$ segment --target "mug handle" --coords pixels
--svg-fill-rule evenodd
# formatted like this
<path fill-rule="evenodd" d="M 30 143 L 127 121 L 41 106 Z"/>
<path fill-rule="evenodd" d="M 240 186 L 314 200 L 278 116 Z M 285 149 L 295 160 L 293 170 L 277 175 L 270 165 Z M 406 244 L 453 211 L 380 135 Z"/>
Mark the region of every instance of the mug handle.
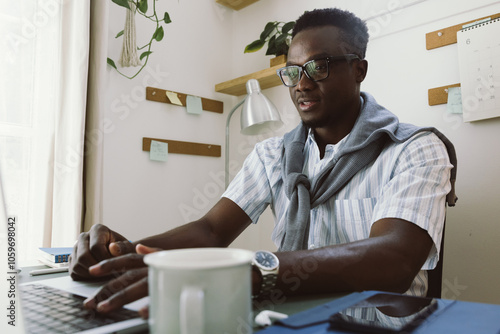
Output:
<path fill-rule="evenodd" d="M 180 324 L 181 334 L 204 334 L 204 291 L 200 288 L 196 286 L 184 286 L 181 293 L 180 300 Z"/>

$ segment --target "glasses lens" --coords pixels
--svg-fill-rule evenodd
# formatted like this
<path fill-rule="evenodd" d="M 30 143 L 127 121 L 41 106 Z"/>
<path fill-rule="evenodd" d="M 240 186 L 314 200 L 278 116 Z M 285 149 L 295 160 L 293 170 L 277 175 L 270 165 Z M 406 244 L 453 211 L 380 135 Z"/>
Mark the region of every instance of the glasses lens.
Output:
<path fill-rule="evenodd" d="M 300 79 L 300 68 L 297 66 L 287 66 L 280 71 L 280 74 L 283 81 L 286 86 L 294 86 L 297 84 Z"/>
<path fill-rule="evenodd" d="M 313 60 L 305 64 L 305 69 L 308 75 L 312 80 L 317 81 L 324 79 L 328 77 L 328 61 L 325 59 L 321 59 L 319 60 Z"/>

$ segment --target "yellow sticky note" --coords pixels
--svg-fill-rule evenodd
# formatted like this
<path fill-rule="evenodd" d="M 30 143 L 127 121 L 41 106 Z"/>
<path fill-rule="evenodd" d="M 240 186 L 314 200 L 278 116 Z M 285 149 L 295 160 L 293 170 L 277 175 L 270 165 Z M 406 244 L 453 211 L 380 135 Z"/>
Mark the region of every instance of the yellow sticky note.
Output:
<path fill-rule="evenodd" d="M 188 95 L 186 99 L 186 104 L 187 112 L 193 114 L 201 114 L 202 112 L 202 101 L 200 97 Z"/>
<path fill-rule="evenodd" d="M 163 161 L 163 162 L 167 161 L 168 153 L 168 143 L 161 142 L 152 140 L 151 142 L 150 149 L 150 160 L 157 161 Z"/>
<path fill-rule="evenodd" d="M 178 97 L 178 94 L 174 92 L 168 91 L 166 91 L 167 98 L 169 99 L 172 104 L 174 104 L 182 106 L 182 104 Z"/>

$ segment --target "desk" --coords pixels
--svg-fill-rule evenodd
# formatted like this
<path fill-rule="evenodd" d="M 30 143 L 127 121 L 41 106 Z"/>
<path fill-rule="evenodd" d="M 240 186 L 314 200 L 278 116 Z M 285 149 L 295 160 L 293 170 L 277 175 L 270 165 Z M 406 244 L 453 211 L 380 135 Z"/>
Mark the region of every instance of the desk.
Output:
<path fill-rule="evenodd" d="M 270 301 L 258 301 L 253 304 L 261 307 L 254 308 L 254 312 L 258 312 L 263 309 L 273 310 L 274 311 L 291 315 L 328 302 L 343 296 L 345 294 L 331 294 L 327 295 L 296 296 L 288 297 L 283 297 L 273 303 Z M 36 276 L 32 276 L 29 274 L 31 270 L 45 269 L 49 267 L 42 265 L 38 265 L 36 266 L 22 267 L 18 277 L 18 281 L 20 284 L 41 281 L 54 278 L 69 276 L 68 272 L 54 273 Z M 262 329 L 258 327 L 253 327 L 255 331 Z M 146 333 L 148 332 L 141 331 L 140 333 Z"/>
<path fill-rule="evenodd" d="M 444 333 L 467 334 L 473 333 L 478 334 L 500 334 L 500 323 L 498 319 L 500 312 L 500 305 L 441 299 L 436 299 L 433 310 L 424 320 L 418 319 L 417 326 L 411 332 L 417 334 L 439 334 Z M 273 326 L 257 333 L 262 334 L 316 334 L 351 333 L 355 331 L 348 331 L 330 326 L 329 319 L 331 315 L 379 293 L 381 291 L 365 291 L 347 295 L 341 298 L 337 298 L 333 301 L 311 309 L 283 321 L 283 325 Z M 379 320 L 383 323 L 399 323 L 399 317 L 382 314 Z M 385 305 L 386 299 L 380 301 Z M 380 309 L 377 314 L 385 312 Z"/>
<path fill-rule="evenodd" d="M 280 301 L 273 303 L 269 301 L 254 302 L 254 316 L 256 316 L 260 311 L 265 309 L 287 314 L 289 316 L 326 303 L 334 300 L 346 295 L 347 294 L 333 293 L 331 294 L 320 294 L 300 296 L 294 296 L 282 297 Z M 254 331 L 262 330 L 263 327 L 253 326 Z"/>
<path fill-rule="evenodd" d="M 295 334 L 302 333 L 332 333 L 328 328 L 328 322 L 317 322 L 317 317 L 325 316 L 325 309 L 327 318 L 332 314 L 347 306 L 353 305 L 355 301 L 364 299 L 376 292 L 368 291 L 349 295 L 339 294 L 283 297 L 273 303 L 260 301 L 254 311 L 256 313 L 263 309 L 267 309 L 291 315 L 307 310 L 314 309 L 304 316 L 297 317 L 311 323 L 314 325 L 297 330 L 272 327 L 263 330 L 267 334 L 280 333 L 291 333 Z M 445 312 L 437 313 L 430 317 L 428 322 L 413 331 L 421 334 L 438 333 L 464 333 L 499 334 L 500 326 L 498 320 L 500 313 L 500 305 L 487 304 L 446 300 L 439 300 L 440 304 L 449 305 Z M 23 267 L 17 282 L 25 283 L 68 276 L 68 272 L 34 276 L 30 276 L 29 271 L 35 269 L 43 269 L 45 266 Z M 147 334 L 148 329 L 136 332 Z M 320 306 L 321 313 L 313 307 Z M 253 327 L 254 332 L 262 329 Z M 331 304 L 324 308 L 327 303 Z"/>
<path fill-rule="evenodd" d="M 444 312 L 435 313 L 421 326 L 413 332 L 426 334 L 433 333 L 464 333 L 499 334 L 500 326 L 498 320 L 500 313 L 500 305 L 477 303 L 439 299 L 440 303 L 447 307 Z M 267 309 L 291 315 L 322 305 L 319 309 L 325 311 L 312 310 L 305 317 L 298 317 L 314 324 L 301 330 L 285 330 L 281 328 L 272 327 L 263 331 L 267 334 L 276 333 L 331 333 L 328 328 L 328 322 L 318 322 L 317 316 L 322 317 L 328 312 L 326 320 L 330 315 L 347 306 L 353 305 L 355 301 L 359 301 L 377 292 L 371 291 L 346 295 L 340 294 L 283 297 L 273 303 L 258 302 L 261 307 L 256 307 L 256 313 L 262 309 Z M 51 274 L 40 276 L 30 276 L 29 271 L 35 269 L 41 269 L 45 266 L 23 267 L 17 282 L 23 283 L 41 281 L 45 279 L 68 276 L 68 272 Z M 329 305 L 325 309 L 325 304 L 335 301 Z M 138 333 L 148 333 L 147 329 Z M 255 332 L 261 328 L 254 328 Z"/>

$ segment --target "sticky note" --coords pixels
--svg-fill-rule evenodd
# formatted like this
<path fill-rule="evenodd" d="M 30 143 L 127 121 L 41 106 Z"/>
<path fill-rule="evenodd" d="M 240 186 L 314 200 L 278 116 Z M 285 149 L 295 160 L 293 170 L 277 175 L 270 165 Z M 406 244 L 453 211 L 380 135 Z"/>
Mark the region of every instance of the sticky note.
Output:
<path fill-rule="evenodd" d="M 174 104 L 182 106 L 183 105 L 179 99 L 177 93 L 169 91 L 166 91 L 166 94 L 171 103 Z"/>
<path fill-rule="evenodd" d="M 163 162 L 167 161 L 168 153 L 168 143 L 161 142 L 152 140 L 151 142 L 150 149 L 150 160 L 157 161 L 163 161 Z"/>
<path fill-rule="evenodd" d="M 448 90 L 447 111 L 447 113 L 456 114 L 462 114 L 462 104 L 461 91 L 460 87 L 449 87 Z"/>
<path fill-rule="evenodd" d="M 200 97 L 188 95 L 186 99 L 186 104 L 187 112 L 193 114 L 201 114 L 202 112 L 202 101 Z"/>

